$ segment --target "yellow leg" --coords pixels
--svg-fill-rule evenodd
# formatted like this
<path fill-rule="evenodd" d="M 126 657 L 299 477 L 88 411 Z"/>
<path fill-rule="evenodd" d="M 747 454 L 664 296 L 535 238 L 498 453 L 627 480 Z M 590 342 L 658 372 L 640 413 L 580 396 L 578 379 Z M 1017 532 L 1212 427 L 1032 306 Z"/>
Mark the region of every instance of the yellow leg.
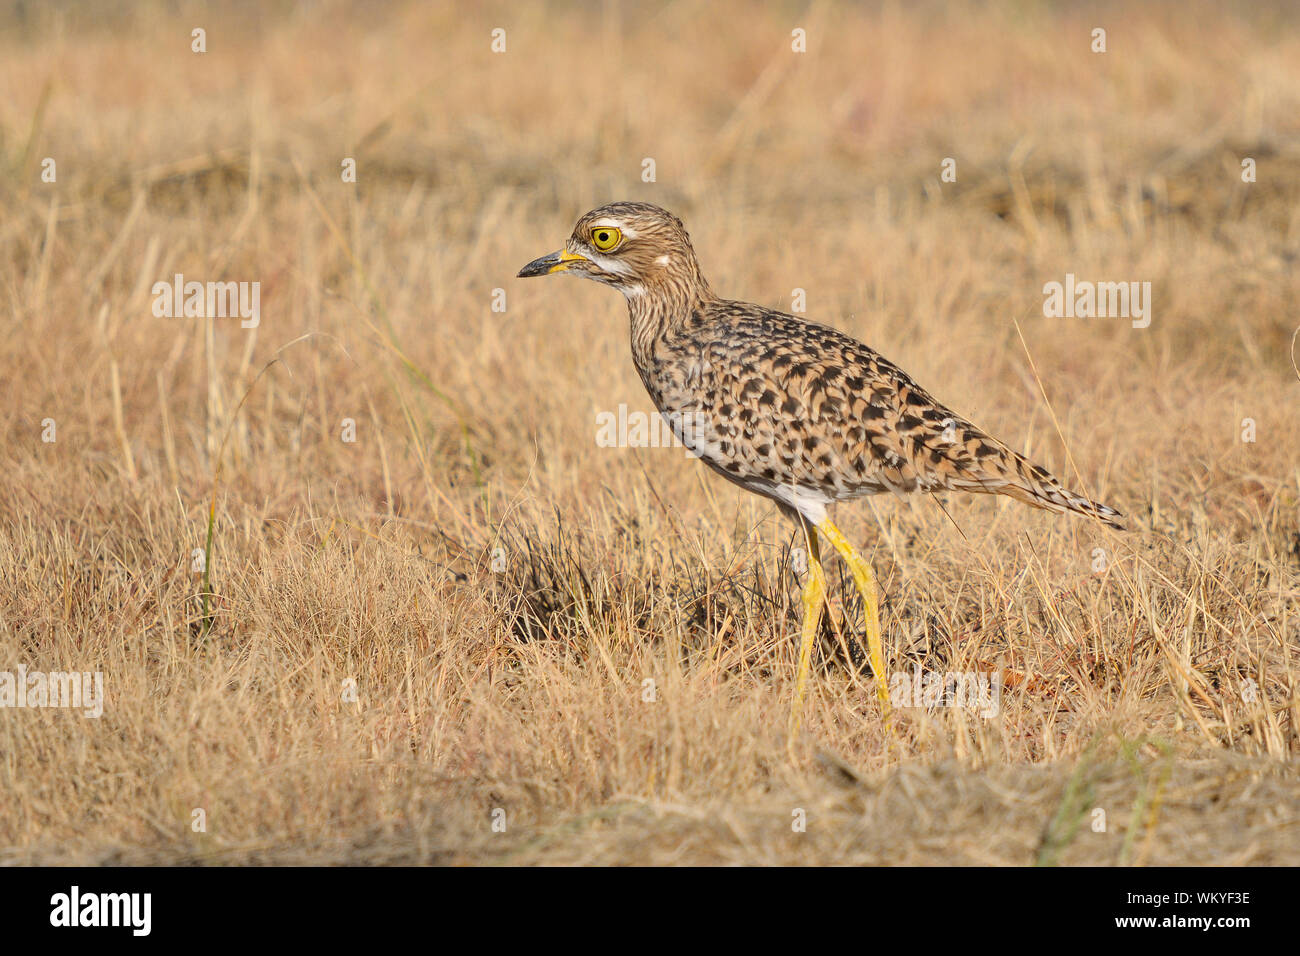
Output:
<path fill-rule="evenodd" d="M 820 550 L 816 532 L 810 524 L 803 524 L 808 548 L 808 568 L 806 582 L 802 593 L 803 615 L 800 651 L 797 671 L 795 696 L 790 716 L 789 733 L 791 743 L 799 728 L 804 695 L 809 675 L 812 648 L 818 633 L 820 621 L 825 603 L 826 591 L 825 575 L 820 562 Z"/>
<path fill-rule="evenodd" d="M 877 694 L 882 710 L 882 716 L 887 720 L 890 714 L 890 703 L 879 620 L 877 588 L 870 563 L 861 557 L 835 525 L 829 519 L 825 519 L 816 526 L 844 559 L 864 602 L 865 627 L 870 661 L 875 679 Z"/>

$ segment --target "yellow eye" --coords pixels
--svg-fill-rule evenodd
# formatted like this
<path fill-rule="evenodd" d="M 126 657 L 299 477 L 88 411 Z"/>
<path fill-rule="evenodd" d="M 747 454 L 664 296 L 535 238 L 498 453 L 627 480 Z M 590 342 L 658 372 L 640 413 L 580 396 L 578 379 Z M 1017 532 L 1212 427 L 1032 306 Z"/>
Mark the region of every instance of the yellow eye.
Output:
<path fill-rule="evenodd" d="M 618 228 L 607 226 L 593 229 L 591 235 L 591 242 L 594 248 L 603 252 L 608 252 L 618 246 L 622 240 L 622 233 Z"/>

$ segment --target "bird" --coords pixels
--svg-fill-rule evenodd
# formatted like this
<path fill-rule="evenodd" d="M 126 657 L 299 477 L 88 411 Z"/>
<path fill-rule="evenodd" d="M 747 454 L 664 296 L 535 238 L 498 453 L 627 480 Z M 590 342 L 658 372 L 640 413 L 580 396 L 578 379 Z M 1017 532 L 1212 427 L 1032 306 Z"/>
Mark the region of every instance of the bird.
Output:
<path fill-rule="evenodd" d="M 655 204 L 620 200 L 582 214 L 562 249 L 531 261 L 517 273 L 522 278 L 561 274 L 578 276 L 612 286 L 627 298 L 633 365 L 656 407 L 687 450 L 720 476 L 771 501 L 794 522 L 806 541 L 808 561 L 801 597 L 803 612 L 795 691 L 789 722 L 791 738 L 798 732 L 813 646 L 828 595 L 818 535 L 842 557 L 862 598 L 868 656 L 883 718 L 891 716 L 876 581 L 872 568 L 828 516 L 831 504 L 870 495 L 957 491 L 1006 495 L 1049 512 L 1076 512 L 1123 531 L 1121 512 L 1068 490 L 1054 475 L 943 405 L 895 364 L 843 331 L 792 314 L 716 295 L 704 276 L 688 232 L 679 218 Z"/>

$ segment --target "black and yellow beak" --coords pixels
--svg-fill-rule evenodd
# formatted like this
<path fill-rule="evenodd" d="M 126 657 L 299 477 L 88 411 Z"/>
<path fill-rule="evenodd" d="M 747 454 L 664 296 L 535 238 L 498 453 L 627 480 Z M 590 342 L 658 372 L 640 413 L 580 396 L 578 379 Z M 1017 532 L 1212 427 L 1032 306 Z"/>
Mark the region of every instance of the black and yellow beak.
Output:
<path fill-rule="evenodd" d="M 523 267 L 518 273 L 518 277 L 528 277 L 541 276 L 569 270 L 575 262 L 587 262 L 586 257 L 564 250 L 560 250 L 534 260 Z"/>

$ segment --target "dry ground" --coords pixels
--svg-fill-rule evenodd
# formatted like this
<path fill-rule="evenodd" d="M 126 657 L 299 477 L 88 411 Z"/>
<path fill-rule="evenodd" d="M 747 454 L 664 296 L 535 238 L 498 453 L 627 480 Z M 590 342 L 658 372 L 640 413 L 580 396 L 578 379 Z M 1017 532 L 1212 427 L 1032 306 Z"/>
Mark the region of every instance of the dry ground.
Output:
<path fill-rule="evenodd" d="M 1300 31 L 1287 6 L 898 5 L 731 8 L 724 4 L 513 6 L 187 5 L 18 5 L 0 18 L 0 669 L 102 671 L 108 700 L 98 721 L 64 710 L 0 709 L 0 862 L 928 863 L 1272 864 L 1300 862 L 1300 389 L 1292 337 L 1300 317 Z M 803 735 L 786 741 L 799 613 L 791 531 L 766 503 L 738 492 L 674 449 L 597 446 L 597 413 L 651 410 L 629 358 L 623 302 L 597 284 L 513 279 L 519 265 L 559 246 L 580 212 L 616 197 L 655 200 L 685 218 L 715 289 L 787 309 L 803 288 L 810 316 L 860 335 L 969 417 L 1129 516 L 1127 534 L 995 499 L 874 500 L 839 509 L 840 525 L 870 553 L 881 579 L 890 671 L 999 671 L 1006 682 L 996 717 L 955 708 L 905 709 L 887 733 L 857 653 L 858 610 L 835 565 L 837 625 L 820 646 Z M 154 317 L 152 283 L 174 276 L 261 282 L 261 321 Z M 1042 286 L 1065 278 L 1152 283 L 1153 320 L 1044 318 Z M 205 549 L 211 501 L 210 612 L 192 555 Z M 1107 53 L 1089 51 L 1094 26 L 1107 28 Z M 206 29 L 207 53 L 190 52 L 193 28 Z M 807 30 L 807 53 L 791 52 L 792 29 Z M 939 181 L 943 158 L 956 159 L 956 183 Z M 342 182 L 343 158 L 356 158 L 358 182 Z"/>

